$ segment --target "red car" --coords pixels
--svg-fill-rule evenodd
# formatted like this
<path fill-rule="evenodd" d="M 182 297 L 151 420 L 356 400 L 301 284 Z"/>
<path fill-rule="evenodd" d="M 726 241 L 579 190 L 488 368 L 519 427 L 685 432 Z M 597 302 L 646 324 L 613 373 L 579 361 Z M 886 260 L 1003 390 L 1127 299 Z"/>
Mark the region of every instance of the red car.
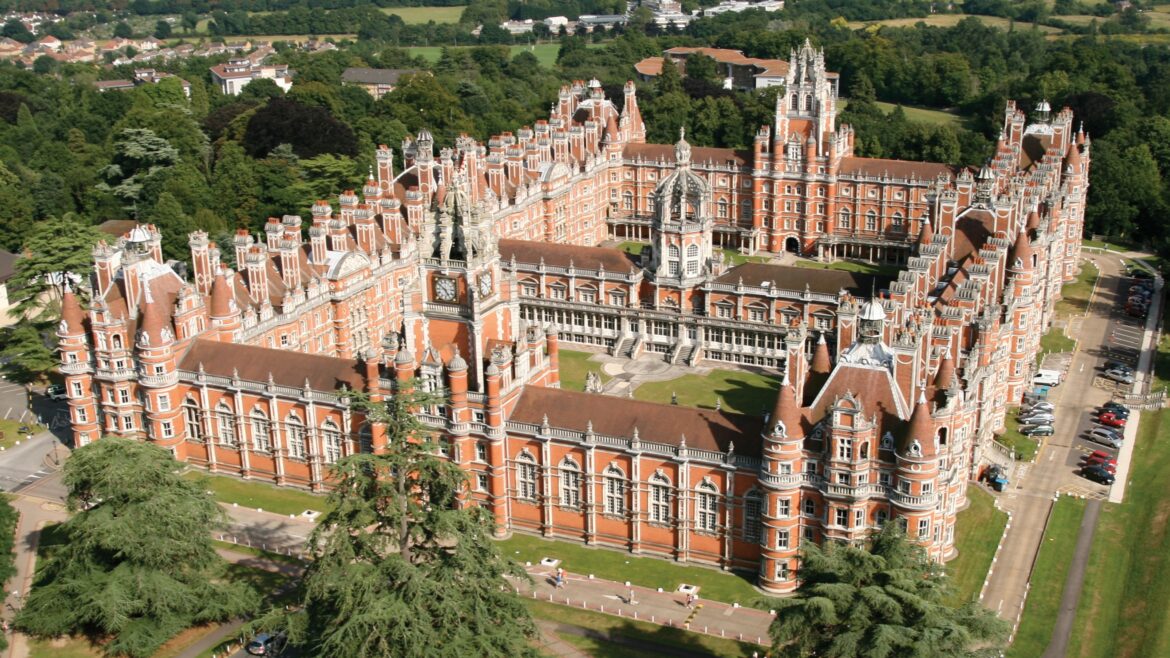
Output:
<path fill-rule="evenodd" d="M 1113 455 L 1107 451 L 1103 450 L 1094 450 L 1093 452 L 1083 456 L 1081 460 L 1083 464 L 1100 463 L 1106 460 L 1113 459 Z"/>
<path fill-rule="evenodd" d="M 1082 463 L 1082 467 L 1086 468 L 1092 466 L 1098 465 L 1111 474 L 1115 474 L 1117 467 L 1117 460 L 1114 458 L 1108 458 L 1104 459 L 1087 459 Z"/>
<path fill-rule="evenodd" d="M 1098 417 L 1098 422 L 1109 427 L 1124 428 L 1126 424 L 1126 419 L 1117 416 L 1111 412 L 1103 412 Z"/>

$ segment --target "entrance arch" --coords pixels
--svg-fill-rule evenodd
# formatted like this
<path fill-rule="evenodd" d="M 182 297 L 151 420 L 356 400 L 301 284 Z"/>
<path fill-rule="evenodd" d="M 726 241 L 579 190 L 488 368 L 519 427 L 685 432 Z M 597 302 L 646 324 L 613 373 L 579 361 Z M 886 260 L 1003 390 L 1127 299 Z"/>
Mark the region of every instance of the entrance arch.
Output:
<path fill-rule="evenodd" d="M 800 245 L 799 240 L 795 237 L 787 237 L 784 243 L 785 247 L 785 251 L 791 253 L 796 254 L 800 254 Z"/>

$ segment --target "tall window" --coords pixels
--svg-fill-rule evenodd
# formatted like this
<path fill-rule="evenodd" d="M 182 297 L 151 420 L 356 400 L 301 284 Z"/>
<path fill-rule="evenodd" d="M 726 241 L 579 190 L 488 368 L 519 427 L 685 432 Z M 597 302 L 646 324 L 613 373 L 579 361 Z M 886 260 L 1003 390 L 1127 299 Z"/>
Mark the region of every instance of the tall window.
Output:
<path fill-rule="evenodd" d="M 366 454 L 373 454 L 372 433 L 372 428 L 369 422 L 364 422 L 359 430 L 358 436 L 359 452 Z"/>
<path fill-rule="evenodd" d="M 649 491 L 649 503 L 650 521 L 660 523 L 667 523 L 671 520 L 670 509 L 670 483 L 664 476 L 656 475 L 650 478 Z"/>
<path fill-rule="evenodd" d="M 788 529 L 777 530 L 776 541 L 776 549 L 788 549 L 790 546 L 790 533 Z"/>
<path fill-rule="evenodd" d="M 235 447 L 237 443 L 236 428 L 234 415 L 230 407 L 221 402 L 216 409 L 216 420 L 219 439 L 220 444 Z"/>
<path fill-rule="evenodd" d="M 853 448 L 852 439 L 844 438 L 838 440 L 837 458 L 843 460 L 852 460 L 853 456 Z"/>
<path fill-rule="evenodd" d="M 623 210 L 630 211 L 634 210 L 633 203 L 633 194 L 627 191 L 622 194 L 622 204 Z"/>
<path fill-rule="evenodd" d="M 761 530 L 762 499 L 759 493 L 755 491 L 751 491 L 745 496 L 744 503 L 744 541 L 756 543 L 760 541 Z"/>
<path fill-rule="evenodd" d="M 331 421 L 326 421 L 321 427 L 323 448 L 323 455 L 325 463 L 334 463 L 341 458 L 342 448 L 342 434 L 336 424 Z"/>
<path fill-rule="evenodd" d="M 189 439 L 201 439 L 203 436 L 203 429 L 201 423 L 201 415 L 197 406 L 194 400 L 189 398 L 183 402 L 183 406 L 185 421 L 185 436 Z"/>
<path fill-rule="evenodd" d="M 924 538 L 928 536 L 930 531 L 930 523 L 929 519 L 920 519 L 918 522 L 918 538 Z"/>
<path fill-rule="evenodd" d="M 842 229 L 849 229 L 851 226 L 851 214 L 849 209 L 841 209 L 839 216 L 839 227 Z"/>
<path fill-rule="evenodd" d="M 260 452 L 269 452 L 271 448 L 270 422 L 261 410 L 257 409 L 251 413 L 251 429 L 253 445 L 254 450 Z"/>
<path fill-rule="evenodd" d="M 791 501 L 787 498 L 782 498 L 777 501 L 777 506 L 776 515 L 780 518 L 788 518 L 790 515 Z"/>
<path fill-rule="evenodd" d="M 295 459 L 305 459 L 305 436 L 306 436 L 304 424 L 295 416 L 290 416 L 286 421 L 287 446 L 288 456 Z"/>
<path fill-rule="evenodd" d="M 875 211 L 869 210 L 866 214 L 866 230 L 871 231 L 877 230 L 877 217 Z"/>
<path fill-rule="evenodd" d="M 581 473 L 578 465 L 572 460 L 566 458 L 561 464 L 560 470 L 561 496 L 561 506 L 579 510 L 581 502 Z"/>
<path fill-rule="evenodd" d="M 716 530 L 718 522 L 718 493 L 715 487 L 709 483 L 702 483 L 696 491 L 696 518 L 698 530 L 712 532 Z"/>
<path fill-rule="evenodd" d="M 605 514 L 616 515 L 623 515 L 626 510 L 626 483 L 623 472 L 611 465 L 605 472 L 604 483 L 604 506 Z"/>
<path fill-rule="evenodd" d="M 531 457 L 527 455 L 522 455 L 518 458 L 516 467 L 518 488 L 518 499 L 535 501 L 537 488 L 536 481 L 536 466 Z"/>

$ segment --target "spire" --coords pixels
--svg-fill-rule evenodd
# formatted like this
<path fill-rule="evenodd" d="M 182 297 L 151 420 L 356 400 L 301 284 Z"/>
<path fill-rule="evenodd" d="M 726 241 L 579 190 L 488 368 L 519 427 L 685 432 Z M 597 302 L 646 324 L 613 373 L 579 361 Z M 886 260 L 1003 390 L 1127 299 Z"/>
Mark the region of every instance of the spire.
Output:
<path fill-rule="evenodd" d="M 933 444 L 934 429 L 926 396 L 925 389 L 921 389 L 918 399 L 910 419 L 903 442 L 898 451 L 901 455 L 920 456 Z"/>
<path fill-rule="evenodd" d="M 680 167 L 686 167 L 690 165 L 691 161 L 691 148 L 685 137 L 685 127 L 680 127 L 679 132 L 679 140 L 675 145 L 674 149 L 676 166 Z"/>
<path fill-rule="evenodd" d="M 933 238 L 933 229 L 929 218 L 924 217 L 918 241 L 919 246 L 931 245 Z"/>
<path fill-rule="evenodd" d="M 233 315 L 234 311 L 234 302 L 231 289 L 221 269 L 216 275 L 212 285 L 210 305 L 210 316 L 214 318 L 223 318 Z"/>
<path fill-rule="evenodd" d="M 1031 271 L 1033 263 L 1033 251 L 1026 230 L 1021 230 L 1017 235 L 1016 241 L 1012 248 L 1012 257 L 1010 261 L 1012 264 L 1012 269 L 1017 269 L 1024 271 Z M 1014 263 L 1018 262 L 1019 264 L 1018 269 Z"/>
<path fill-rule="evenodd" d="M 61 334 L 66 335 L 75 336 L 84 334 L 84 313 L 76 296 L 73 292 L 71 287 L 67 283 L 62 300 L 62 305 Z"/>
<path fill-rule="evenodd" d="M 950 351 L 948 351 L 941 360 L 935 377 L 934 384 L 935 389 L 941 391 L 947 390 L 951 385 L 955 377 L 955 368 L 953 359 Z"/>
<path fill-rule="evenodd" d="M 172 343 L 174 335 L 169 316 L 166 311 L 164 300 L 144 300 L 139 328 L 139 342 L 144 347 L 157 347 Z"/>
<path fill-rule="evenodd" d="M 819 336 L 811 365 L 811 372 L 815 374 L 824 375 L 830 374 L 832 366 L 828 347 L 823 331 Z"/>
<path fill-rule="evenodd" d="M 796 392 L 786 372 L 769 422 L 772 436 L 795 438 L 801 436 L 801 409 L 796 397 Z"/>

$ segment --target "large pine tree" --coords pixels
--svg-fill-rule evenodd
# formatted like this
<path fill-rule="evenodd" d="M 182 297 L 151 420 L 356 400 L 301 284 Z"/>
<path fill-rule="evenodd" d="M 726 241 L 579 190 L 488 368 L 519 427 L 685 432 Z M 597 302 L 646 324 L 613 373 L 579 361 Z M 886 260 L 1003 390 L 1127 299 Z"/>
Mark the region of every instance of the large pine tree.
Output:
<path fill-rule="evenodd" d="M 505 577 L 525 577 L 521 566 L 501 555 L 492 539 L 492 517 L 477 506 L 460 506 L 458 498 L 467 481 L 459 466 L 442 457 L 431 431 L 413 414 L 416 409 L 437 403 L 433 396 L 418 392 L 401 392 L 385 402 L 372 403 L 364 396 L 355 394 L 353 404 L 387 429 L 388 447 L 382 455 L 360 454 L 341 459 L 333 469 L 329 512 L 322 516 L 309 544 L 318 548 L 305 574 L 303 607 L 299 612 L 260 623 L 286 627 L 291 642 L 307 655 L 340 658 L 425 657 L 448 656 L 503 657 L 536 655 L 528 642 L 536 631 L 527 610 Z"/>
<path fill-rule="evenodd" d="M 777 613 L 770 629 L 775 654 L 782 657 L 801 658 L 812 656 L 839 658 L 950 658 L 1000 655 L 1008 625 L 975 601 L 956 608 L 946 605 L 948 589 L 943 570 L 892 524 L 888 525 L 865 546 L 831 542 L 822 548 L 809 543 L 802 549 L 801 583 L 794 597 L 769 603 Z"/>

